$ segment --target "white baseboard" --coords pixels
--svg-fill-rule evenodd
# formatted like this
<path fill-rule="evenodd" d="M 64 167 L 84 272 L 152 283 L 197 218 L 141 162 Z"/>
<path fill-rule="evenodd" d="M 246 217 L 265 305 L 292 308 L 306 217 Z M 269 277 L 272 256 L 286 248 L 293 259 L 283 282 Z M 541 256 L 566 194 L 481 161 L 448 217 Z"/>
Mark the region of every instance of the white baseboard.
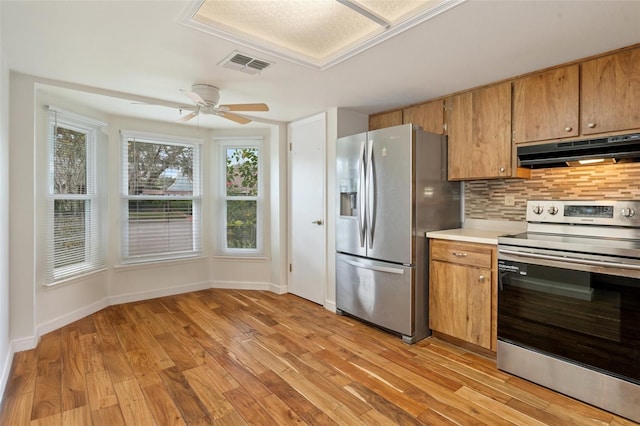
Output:
<path fill-rule="evenodd" d="M 286 285 L 280 285 L 272 283 L 269 283 L 269 290 L 274 293 L 279 294 L 284 294 L 288 293 L 288 286 Z"/>
<path fill-rule="evenodd" d="M 109 306 L 109 301 L 106 297 L 100 300 L 47 322 L 37 326 L 36 333 L 38 337 L 63 327 L 73 322 L 83 318 Z"/>
<path fill-rule="evenodd" d="M 7 353 L 5 355 L 5 360 L 4 365 L 0 366 L 0 408 L 2 408 L 6 387 L 8 380 L 12 364 L 13 358 L 13 349 L 12 342 L 9 342 Z"/>
<path fill-rule="evenodd" d="M 202 282 L 198 283 L 195 283 L 183 286 L 152 290 L 109 297 L 109 305 L 116 305 L 126 303 L 134 302 L 156 298 L 203 290 L 207 289 L 211 287 L 209 282 Z"/>
<path fill-rule="evenodd" d="M 221 289 L 249 290 L 271 290 L 271 283 L 263 282 L 252 282 L 230 281 L 214 281 L 210 283 L 210 288 Z"/>
<path fill-rule="evenodd" d="M 12 346 L 12 354 L 23 351 L 33 349 L 37 346 L 38 340 L 38 336 L 32 336 L 23 338 L 19 339 L 16 339 L 11 342 Z"/>
<path fill-rule="evenodd" d="M 336 301 L 331 301 L 325 300 L 324 304 L 324 308 L 330 311 L 335 313 L 337 308 L 335 302 Z"/>

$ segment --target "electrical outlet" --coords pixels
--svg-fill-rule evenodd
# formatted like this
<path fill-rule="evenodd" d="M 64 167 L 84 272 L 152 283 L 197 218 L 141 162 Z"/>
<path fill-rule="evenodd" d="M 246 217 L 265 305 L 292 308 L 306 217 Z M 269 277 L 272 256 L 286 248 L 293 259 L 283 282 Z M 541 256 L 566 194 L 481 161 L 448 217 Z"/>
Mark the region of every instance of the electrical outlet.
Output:
<path fill-rule="evenodd" d="M 504 205 L 507 206 L 515 206 L 515 196 L 513 195 L 505 195 L 504 201 Z"/>

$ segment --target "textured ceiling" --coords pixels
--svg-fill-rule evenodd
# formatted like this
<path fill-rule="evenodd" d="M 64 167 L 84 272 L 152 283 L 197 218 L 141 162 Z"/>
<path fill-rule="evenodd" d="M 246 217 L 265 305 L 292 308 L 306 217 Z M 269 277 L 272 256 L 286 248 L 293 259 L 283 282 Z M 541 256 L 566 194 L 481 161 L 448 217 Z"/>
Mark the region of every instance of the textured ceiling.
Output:
<path fill-rule="evenodd" d="M 318 0 L 309 1 L 289 0 L 235 1 L 231 0 L 205 0 L 195 3 L 194 13 L 189 13 L 184 22 L 188 26 L 244 44 L 289 60 L 320 69 L 324 69 L 374 45 L 388 36 L 395 35 L 464 1 L 460 0 L 366 0 Z"/>
<path fill-rule="evenodd" d="M 185 26 L 179 21 L 195 5 L 188 1 L 49 1 L 0 1 L 2 56 L 12 70 L 45 78 L 77 90 L 58 89 L 95 109 L 117 114 L 169 121 L 179 118 L 177 109 L 146 105 L 132 105 L 130 100 L 178 105 L 189 101 L 178 89 L 189 89 L 193 83 L 207 83 L 220 87 L 221 103 L 267 102 L 270 112 L 247 114 L 264 121 L 289 122 L 335 107 L 344 107 L 367 113 L 383 111 L 640 42 L 640 1 L 537 1 L 533 0 L 505 1 L 470 0 L 369 49 L 324 71 L 309 68 Z M 235 50 L 273 61 L 274 65 L 261 74 L 250 75 L 221 67 L 217 64 Z M 239 126 L 218 117 L 209 117 L 198 124 L 213 127 Z"/>

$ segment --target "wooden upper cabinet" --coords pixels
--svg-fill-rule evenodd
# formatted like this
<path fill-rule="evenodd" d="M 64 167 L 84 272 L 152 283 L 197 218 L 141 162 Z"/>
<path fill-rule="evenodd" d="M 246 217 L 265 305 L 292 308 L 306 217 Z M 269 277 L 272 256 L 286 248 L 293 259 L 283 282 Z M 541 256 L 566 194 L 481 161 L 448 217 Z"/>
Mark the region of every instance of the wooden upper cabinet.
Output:
<path fill-rule="evenodd" d="M 448 180 L 499 178 L 513 177 L 513 166 L 511 131 L 511 82 L 504 82 L 454 96 L 448 102 L 449 115 L 448 132 Z"/>
<path fill-rule="evenodd" d="M 581 112 L 581 128 L 582 134 L 590 134 L 621 131 L 632 129 L 640 129 L 640 47 L 584 62 L 582 65 Z"/>
<path fill-rule="evenodd" d="M 579 64 L 569 66 L 518 79 L 513 84 L 513 142 L 518 143 L 579 136 Z"/>
<path fill-rule="evenodd" d="M 403 124 L 412 123 L 418 125 L 428 132 L 439 134 L 444 134 L 444 100 L 438 100 L 403 109 Z"/>
<path fill-rule="evenodd" d="M 369 130 L 374 130 L 403 124 L 403 114 L 402 110 L 372 115 L 369 118 Z"/>

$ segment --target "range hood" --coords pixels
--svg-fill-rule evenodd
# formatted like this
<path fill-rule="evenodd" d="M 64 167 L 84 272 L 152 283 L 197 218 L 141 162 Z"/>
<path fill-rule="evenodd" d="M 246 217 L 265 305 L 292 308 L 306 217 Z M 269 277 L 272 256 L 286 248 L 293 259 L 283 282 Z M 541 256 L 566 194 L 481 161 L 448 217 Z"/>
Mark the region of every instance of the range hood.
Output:
<path fill-rule="evenodd" d="M 582 164 L 594 164 L 598 162 L 640 161 L 640 133 L 625 135 L 604 138 L 583 140 L 567 142 L 558 142 L 535 145 L 518 146 L 517 155 L 521 167 L 537 168 L 560 167 Z"/>

